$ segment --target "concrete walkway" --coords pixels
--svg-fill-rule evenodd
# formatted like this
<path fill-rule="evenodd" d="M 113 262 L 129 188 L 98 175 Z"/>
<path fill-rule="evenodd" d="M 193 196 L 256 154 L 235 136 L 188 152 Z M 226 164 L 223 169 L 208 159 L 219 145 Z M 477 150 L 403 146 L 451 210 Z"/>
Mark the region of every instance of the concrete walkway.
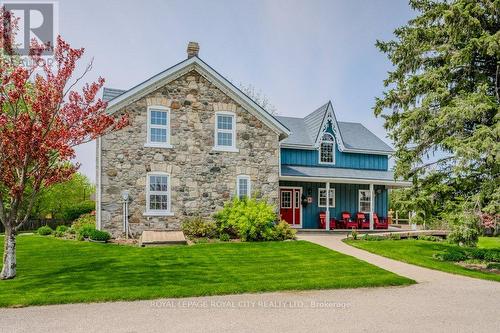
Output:
<path fill-rule="evenodd" d="M 399 274 L 418 280 L 419 284 L 403 287 L 334 290 L 253 294 L 146 301 L 45 306 L 16 309 L 0 309 L 0 332 L 216 332 L 416 332 L 495 332 L 500 326 L 500 283 L 464 277 L 430 270 L 386 259 L 348 246 L 341 242 L 341 236 L 329 235 L 307 235 L 302 238 L 357 257 Z"/>

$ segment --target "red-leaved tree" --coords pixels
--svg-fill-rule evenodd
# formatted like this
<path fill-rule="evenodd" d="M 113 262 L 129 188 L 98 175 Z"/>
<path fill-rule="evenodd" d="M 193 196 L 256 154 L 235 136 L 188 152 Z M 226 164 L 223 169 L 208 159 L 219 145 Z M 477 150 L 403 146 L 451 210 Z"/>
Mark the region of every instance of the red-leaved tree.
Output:
<path fill-rule="evenodd" d="M 104 82 L 101 77 L 95 83 L 85 84 L 78 92 L 76 88 L 84 75 L 91 69 L 89 64 L 81 76 L 74 78 L 73 76 L 77 62 L 83 55 L 85 49 L 74 49 L 60 37 L 52 48 L 54 52 L 52 65 L 46 64 L 41 56 L 43 50 L 51 46 L 40 44 L 33 40 L 28 61 L 15 54 L 14 35 L 17 30 L 17 21 L 11 17 L 11 13 L 0 8 L 0 80 L 0 220 L 5 228 L 3 263 L 0 279 L 8 279 L 16 277 L 16 233 L 27 220 L 38 193 L 44 187 L 67 180 L 79 167 L 70 162 L 75 156 L 74 147 L 91 140 L 110 131 L 121 128 L 126 125 L 126 118 L 117 119 L 105 114 L 106 103 L 96 97 Z"/>

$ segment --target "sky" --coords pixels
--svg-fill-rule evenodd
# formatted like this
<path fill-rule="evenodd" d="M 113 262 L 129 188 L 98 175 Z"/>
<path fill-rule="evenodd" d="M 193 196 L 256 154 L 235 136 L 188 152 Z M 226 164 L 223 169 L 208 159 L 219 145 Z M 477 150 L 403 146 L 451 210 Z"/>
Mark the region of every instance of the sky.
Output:
<path fill-rule="evenodd" d="M 406 0 L 287 0 L 250 1 L 244 0 L 125 1 L 61 0 L 59 4 L 59 32 L 73 47 L 85 47 L 85 56 L 80 63 L 80 70 L 93 59 L 92 71 L 85 77 L 88 82 L 100 76 L 105 78 L 107 87 L 127 89 L 186 58 L 186 48 L 189 40 L 200 43 L 200 58 L 234 83 L 253 86 L 267 96 L 280 116 L 303 117 L 331 99 L 338 121 L 359 122 L 390 144 L 383 126 L 383 120 L 374 116 L 372 108 L 376 97 L 383 93 L 383 81 L 391 67 L 390 61 L 375 46 L 376 39 L 391 40 L 394 29 L 406 23 L 413 15 Z M 77 147 L 77 160 L 81 165 L 80 171 L 95 182 L 95 142 Z"/>

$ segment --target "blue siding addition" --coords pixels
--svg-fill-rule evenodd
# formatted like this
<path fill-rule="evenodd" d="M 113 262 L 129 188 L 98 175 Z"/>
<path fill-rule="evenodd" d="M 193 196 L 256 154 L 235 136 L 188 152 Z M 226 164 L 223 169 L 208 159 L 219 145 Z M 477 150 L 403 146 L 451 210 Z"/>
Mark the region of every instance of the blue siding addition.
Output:
<path fill-rule="evenodd" d="M 319 228 L 319 213 L 325 211 L 326 207 L 318 207 L 318 188 L 324 188 L 327 186 L 323 183 L 307 182 L 280 181 L 280 187 L 301 187 L 305 196 L 312 196 L 313 202 L 302 208 L 302 228 L 309 229 L 315 229 Z M 330 188 L 335 188 L 335 207 L 330 209 L 330 217 L 340 219 L 342 212 L 346 211 L 350 213 L 353 219 L 355 213 L 359 212 L 358 202 L 360 189 L 369 189 L 369 185 L 361 184 L 349 184 L 331 183 Z M 374 211 L 381 217 L 386 217 L 388 210 L 388 191 L 384 186 L 378 185 L 374 185 L 375 198 L 374 202 L 375 204 Z"/>
<path fill-rule="evenodd" d="M 281 148 L 281 164 L 286 165 L 313 166 L 323 167 L 344 168 L 378 170 L 388 171 L 388 155 L 349 153 L 338 151 L 338 145 L 335 143 L 335 164 L 319 164 L 319 154 L 318 150 L 309 150 L 285 148 Z M 327 132 L 335 136 L 330 124 L 327 130 Z"/>
<path fill-rule="evenodd" d="M 384 155 L 377 155 L 339 152 L 336 144 L 336 151 L 335 164 L 333 165 L 319 163 L 319 155 L 318 150 L 308 150 L 284 148 L 281 149 L 281 165 L 293 165 L 319 167 L 344 168 L 360 169 L 379 170 L 388 171 L 388 157 Z"/>

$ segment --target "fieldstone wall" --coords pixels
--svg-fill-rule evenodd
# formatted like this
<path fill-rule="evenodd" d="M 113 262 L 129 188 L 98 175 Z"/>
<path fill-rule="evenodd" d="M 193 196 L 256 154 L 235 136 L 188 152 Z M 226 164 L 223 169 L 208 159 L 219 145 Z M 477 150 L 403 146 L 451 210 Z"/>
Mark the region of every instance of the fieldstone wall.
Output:
<path fill-rule="evenodd" d="M 121 130 L 103 137 L 101 155 L 102 163 L 101 228 L 110 232 L 116 237 L 122 235 L 122 214 L 121 191 L 126 189 L 130 191 L 129 222 L 133 235 L 138 236 L 144 230 L 166 230 L 179 229 L 182 221 L 185 217 L 195 215 L 209 216 L 222 207 L 224 203 L 236 195 L 236 177 L 243 174 L 251 177 L 252 192 L 265 197 L 274 204 L 278 203 L 279 169 L 279 135 L 244 109 L 196 71 L 192 71 L 128 106 L 120 112 L 129 116 L 130 125 Z M 153 171 L 169 172 L 171 181 L 171 210 L 174 216 L 162 217 L 145 216 L 146 206 L 146 174 Z M 147 105 L 162 105 L 170 108 L 171 136 L 172 148 L 157 148 L 145 147 L 147 136 Z M 231 111 L 236 113 L 236 146 L 240 152 L 223 152 L 214 150 L 215 111 Z"/>

